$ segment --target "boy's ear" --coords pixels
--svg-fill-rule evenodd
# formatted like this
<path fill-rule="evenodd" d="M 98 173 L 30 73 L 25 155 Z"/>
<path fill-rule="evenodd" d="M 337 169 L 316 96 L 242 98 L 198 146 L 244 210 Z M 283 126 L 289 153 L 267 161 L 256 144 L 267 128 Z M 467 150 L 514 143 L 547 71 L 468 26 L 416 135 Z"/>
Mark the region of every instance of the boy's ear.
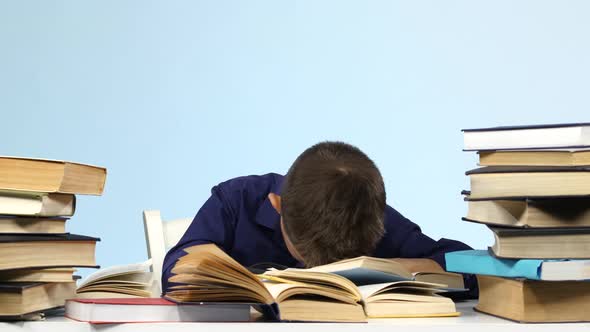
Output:
<path fill-rule="evenodd" d="M 281 197 L 278 195 L 273 193 L 269 193 L 268 197 L 272 205 L 277 212 L 278 213 L 280 214 L 281 212 Z"/>

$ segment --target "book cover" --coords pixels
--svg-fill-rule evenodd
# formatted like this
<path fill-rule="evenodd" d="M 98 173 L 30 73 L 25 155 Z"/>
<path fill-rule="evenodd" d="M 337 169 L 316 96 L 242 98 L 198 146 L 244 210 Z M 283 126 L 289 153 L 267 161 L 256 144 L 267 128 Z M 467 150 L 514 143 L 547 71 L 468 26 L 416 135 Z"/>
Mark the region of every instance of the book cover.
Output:
<path fill-rule="evenodd" d="M 241 322 L 250 320 L 250 305 L 241 303 L 204 303 L 180 304 L 161 298 L 104 298 L 102 299 L 71 299 L 66 301 L 65 308 L 65 316 L 71 319 L 97 324 L 118 323 L 165 322 L 187 322 L 206 321 L 217 322 L 221 321 L 228 322 Z"/>
<path fill-rule="evenodd" d="M 552 124 L 526 125 L 503 126 L 489 127 L 484 128 L 462 129 L 461 132 L 469 132 L 492 131 L 515 130 L 538 129 L 563 128 L 570 127 L 581 127 L 590 126 L 590 123 L 580 122 L 582 123 L 574 123 Z"/>
<path fill-rule="evenodd" d="M 577 281 L 590 279 L 590 260 L 549 259 L 511 259 L 495 257 L 493 254 L 485 250 L 467 250 L 463 251 L 451 252 L 445 255 L 447 270 L 456 272 L 495 276 L 509 278 L 524 278 L 530 280 L 561 281 Z"/>

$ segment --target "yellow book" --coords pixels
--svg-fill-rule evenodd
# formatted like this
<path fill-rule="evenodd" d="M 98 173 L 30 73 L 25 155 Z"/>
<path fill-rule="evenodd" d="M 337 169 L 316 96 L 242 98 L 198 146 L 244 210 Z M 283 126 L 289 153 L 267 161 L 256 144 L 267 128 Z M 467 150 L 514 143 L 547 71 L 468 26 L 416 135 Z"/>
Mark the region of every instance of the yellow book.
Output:
<path fill-rule="evenodd" d="M 15 157 L 0 156 L 0 190 L 5 191 L 53 193 L 101 195 L 103 191 L 106 179 L 106 168 L 64 161 Z"/>
<path fill-rule="evenodd" d="M 518 150 L 516 151 L 482 151 L 478 152 L 479 158 L 479 165 L 484 166 L 581 166 L 590 165 L 590 150 Z"/>
<path fill-rule="evenodd" d="M 538 281 L 522 279 L 515 279 L 478 275 L 480 294 L 476 310 L 496 316 L 520 322 L 542 323 L 555 322 L 590 322 L 590 312 L 586 309 L 590 299 L 590 283 L 586 281 Z"/>

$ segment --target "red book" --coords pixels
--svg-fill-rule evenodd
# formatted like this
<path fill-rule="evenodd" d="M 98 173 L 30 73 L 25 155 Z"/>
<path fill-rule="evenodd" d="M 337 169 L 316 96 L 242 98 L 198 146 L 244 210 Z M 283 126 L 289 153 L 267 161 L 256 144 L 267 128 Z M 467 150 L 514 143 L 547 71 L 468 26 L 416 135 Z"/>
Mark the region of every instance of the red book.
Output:
<path fill-rule="evenodd" d="M 118 323 L 165 322 L 219 322 L 224 321 L 241 322 L 250 320 L 250 305 L 238 303 L 211 303 L 189 304 L 179 304 L 160 298 L 103 298 L 99 299 L 71 299 L 66 301 L 65 308 L 65 316 L 76 321 L 89 322 L 95 324 Z"/>

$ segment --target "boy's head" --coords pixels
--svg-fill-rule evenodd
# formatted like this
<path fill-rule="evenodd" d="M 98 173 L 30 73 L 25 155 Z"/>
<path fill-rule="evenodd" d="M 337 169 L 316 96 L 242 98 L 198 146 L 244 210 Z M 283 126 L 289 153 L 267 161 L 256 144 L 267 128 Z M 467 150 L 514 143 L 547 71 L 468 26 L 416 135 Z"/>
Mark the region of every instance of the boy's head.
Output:
<path fill-rule="evenodd" d="M 346 258 L 372 254 L 378 242 L 384 234 L 384 220 L 386 201 L 383 180 L 377 167 L 364 153 L 354 146 L 340 142 L 323 142 L 310 147 L 299 156 L 289 170 L 284 180 L 281 197 L 270 194 L 272 204 L 281 214 L 282 232 L 288 247 L 292 254 L 309 266 L 321 265 Z"/>

